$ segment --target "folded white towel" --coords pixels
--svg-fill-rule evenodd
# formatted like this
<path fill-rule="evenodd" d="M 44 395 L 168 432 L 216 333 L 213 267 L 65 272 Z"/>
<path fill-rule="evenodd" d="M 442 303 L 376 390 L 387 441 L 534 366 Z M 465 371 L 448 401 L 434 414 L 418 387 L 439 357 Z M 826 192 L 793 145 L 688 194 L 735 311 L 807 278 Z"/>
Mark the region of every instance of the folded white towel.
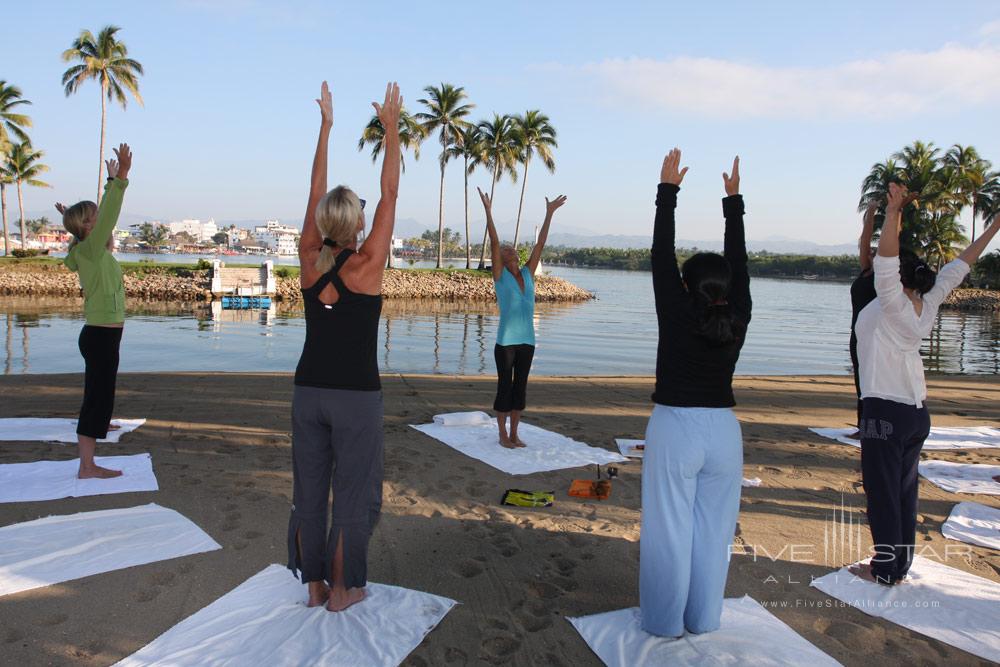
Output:
<path fill-rule="evenodd" d="M 470 412 L 462 412 L 438 414 L 433 417 L 433 422 L 443 426 L 474 426 L 491 423 L 491 417 L 484 412 L 480 411 L 472 411 Z"/>
<path fill-rule="evenodd" d="M 963 502 L 956 505 L 941 529 L 942 535 L 947 538 L 993 549 L 1000 550 L 1000 509 L 972 502 Z"/>

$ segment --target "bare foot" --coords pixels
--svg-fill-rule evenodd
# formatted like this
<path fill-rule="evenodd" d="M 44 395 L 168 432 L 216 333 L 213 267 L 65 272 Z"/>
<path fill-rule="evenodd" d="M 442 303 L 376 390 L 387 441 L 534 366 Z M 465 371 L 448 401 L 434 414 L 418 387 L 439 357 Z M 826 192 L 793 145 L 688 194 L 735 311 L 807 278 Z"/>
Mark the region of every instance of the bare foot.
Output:
<path fill-rule="evenodd" d="M 331 612 L 336 612 L 343 611 L 349 607 L 363 600 L 366 596 L 366 590 L 363 588 L 352 588 L 345 591 L 330 591 L 328 600 L 326 604 L 326 609 Z"/>
<path fill-rule="evenodd" d="M 854 432 L 846 436 L 846 437 L 850 439 L 859 440 L 861 435 L 859 430 L 855 430 Z"/>
<path fill-rule="evenodd" d="M 104 479 L 117 477 L 123 475 L 122 471 L 109 469 L 96 465 L 89 467 L 85 467 L 81 466 L 78 473 L 78 478 L 80 479 L 97 478 Z"/>
<path fill-rule="evenodd" d="M 330 588 L 325 583 L 321 582 L 308 582 L 309 597 L 308 598 L 307 607 L 317 607 L 325 604 L 329 597 Z"/>
<path fill-rule="evenodd" d="M 866 581 L 882 585 L 892 585 L 880 580 L 872 573 L 871 565 L 866 563 L 867 564 L 857 564 L 853 565 L 848 568 L 849 572 L 855 576 Z"/>
<path fill-rule="evenodd" d="M 500 436 L 499 440 L 501 445 L 505 448 L 512 449 L 516 448 L 519 446 L 509 438 L 505 436 Z"/>
<path fill-rule="evenodd" d="M 121 429 L 121 426 L 117 424 L 111 423 L 108 427 L 108 431 L 117 431 Z"/>
<path fill-rule="evenodd" d="M 510 439 L 513 444 L 517 447 L 522 448 L 526 447 L 526 445 L 516 434 L 512 434 Z"/>
<path fill-rule="evenodd" d="M 995 481 L 1000 482 L 1000 475 L 996 475 L 998 476 L 993 476 L 992 480 L 993 479 Z"/>

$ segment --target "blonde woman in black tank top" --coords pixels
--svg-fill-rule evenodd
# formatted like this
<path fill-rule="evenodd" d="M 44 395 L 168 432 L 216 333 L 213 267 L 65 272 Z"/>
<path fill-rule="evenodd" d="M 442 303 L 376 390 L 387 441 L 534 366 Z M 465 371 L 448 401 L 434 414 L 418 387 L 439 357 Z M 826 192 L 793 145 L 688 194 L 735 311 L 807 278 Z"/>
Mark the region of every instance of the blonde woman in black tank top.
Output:
<path fill-rule="evenodd" d="M 392 237 L 400 171 L 398 124 L 402 101 L 397 84 L 388 83 L 383 104 L 372 103 L 385 131 L 380 200 L 376 207 L 370 233 L 359 248 L 357 238 L 364 229 L 364 201 L 344 185 L 327 192 L 327 149 L 333 116 L 332 97 L 325 81 L 318 102 L 321 112 L 321 125 L 312 171 L 310 192 L 299 249 L 301 284 L 306 313 L 307 335 L 296 373 L 293 403 L 293 503 L 288 531 L 289 567 L 308 585 L 308 606 L 325 605 L 329 611 L 340 611 L 365 599 L 367 546 L 381 510 L 383 464 L 382 397 L 375 351 L 381 304 L 382 280 Z M 334 501 L 329 523 L 331 487 Z"/>

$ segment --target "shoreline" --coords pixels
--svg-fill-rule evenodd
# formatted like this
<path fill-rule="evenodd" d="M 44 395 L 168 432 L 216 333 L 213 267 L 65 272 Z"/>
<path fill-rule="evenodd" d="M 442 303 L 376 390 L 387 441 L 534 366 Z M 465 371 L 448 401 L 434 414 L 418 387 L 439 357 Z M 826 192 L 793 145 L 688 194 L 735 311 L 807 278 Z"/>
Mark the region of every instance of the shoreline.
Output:
<path fill-rule="evenodd" d="M 382 516 L 370 543 L 370 581 L 439 594 L 460 602 L 411 654 L 407 665 L 544 664 L 583 667 L 601 664 L 565 618 L 637 606 L 642 462 L 621 463 L 610 498 L 599 503 L 567 496 L 572 479 L 594 477 L 593 466 L 510 477 L 409 428 L 443 412 L 488 409 L 495 386 L 494 377 L 384 374 L 385 485 Z M 106 665 L 125 657 L 272 563 L 285 563 L 291 491 L 291 373 L 121 373 L 116 417 L 147 417 L 147 423 L 115 445 L 100 445 L 100 455 L 151 453 L 159 491 L 0 505 L 0 526 L 42 517 L 155 503 L 182 513 L 223 546 L 221 550 L 110 572 L 0 598 L 5 657 L 11 664 Z M 865 665 L 875 656 L 889 664 L 920 664 L 928 654 L 949 665 L 979 665 L 983 661 L 958 649 L 849 607 L 825 604 L 831 599 L 808 583 L 842 563 L 806 562 L 779 555 L 786 544 L 820 544 L 833 511 L 844 511 L 864 521 L 858 450 L 810 434 L 807 426 L 842 426 L 854 417 L 854 390 L 851 377 L 844 376 L 743 376 L 733 382 L 744 441 L 744 476 L 762 478 L 761 487 L 743 489 L 736 543 L 759 550 L 757 557 L 736 551 L 729 570 L 725 597 L 751 596 L 810 643 L 845 665 Z M 653 377 L 534 377 L 524 420 L 611 451 L 614 437 L 641 437 L 650 413 Z M 81 373 L 0 377 L 0 416 L 74 417 L 83 386 Z M 995 423 L 1000 380 L 994 376 L 928 376 L 929 404 L 935 426 Z M 918 542 L 941 553 L 950 544 L 939 531 L 952 506 L 965 499 L 1000 507 L 1000 497 L 953 495 L 923 481 L 920 488 Z M 75 458 L 73 445 L 7 442 L 0 450 L 0 463 Z M 949 558 L 947 565 L 1000 583 L 1000 551 L 970 546 L 970 556 Z M 555 491 L 553 507 L 526 509 L 500 506 L 500 495 L 509 487 Z M 933 458 L 972 463 L 994 463 L 997 450 L 933 451 Z"/>

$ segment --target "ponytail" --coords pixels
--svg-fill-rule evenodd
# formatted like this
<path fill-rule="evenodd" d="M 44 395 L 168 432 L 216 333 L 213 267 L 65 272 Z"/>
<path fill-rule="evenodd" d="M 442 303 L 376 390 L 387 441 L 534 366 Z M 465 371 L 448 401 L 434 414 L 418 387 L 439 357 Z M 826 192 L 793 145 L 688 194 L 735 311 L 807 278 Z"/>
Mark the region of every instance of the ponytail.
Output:
<path fill-rule="evenodd" d="M 695 301 L 695 333 L 713 346 L 725 346 L 743 339 L 746 332 L 746 323 L 734 313 L 727 301 L 731 278 L 731 269 L 728 262 L 723 256 L 713 253 L 698 253 L 685 261 L 682 270 L 684 280 Z"/>

